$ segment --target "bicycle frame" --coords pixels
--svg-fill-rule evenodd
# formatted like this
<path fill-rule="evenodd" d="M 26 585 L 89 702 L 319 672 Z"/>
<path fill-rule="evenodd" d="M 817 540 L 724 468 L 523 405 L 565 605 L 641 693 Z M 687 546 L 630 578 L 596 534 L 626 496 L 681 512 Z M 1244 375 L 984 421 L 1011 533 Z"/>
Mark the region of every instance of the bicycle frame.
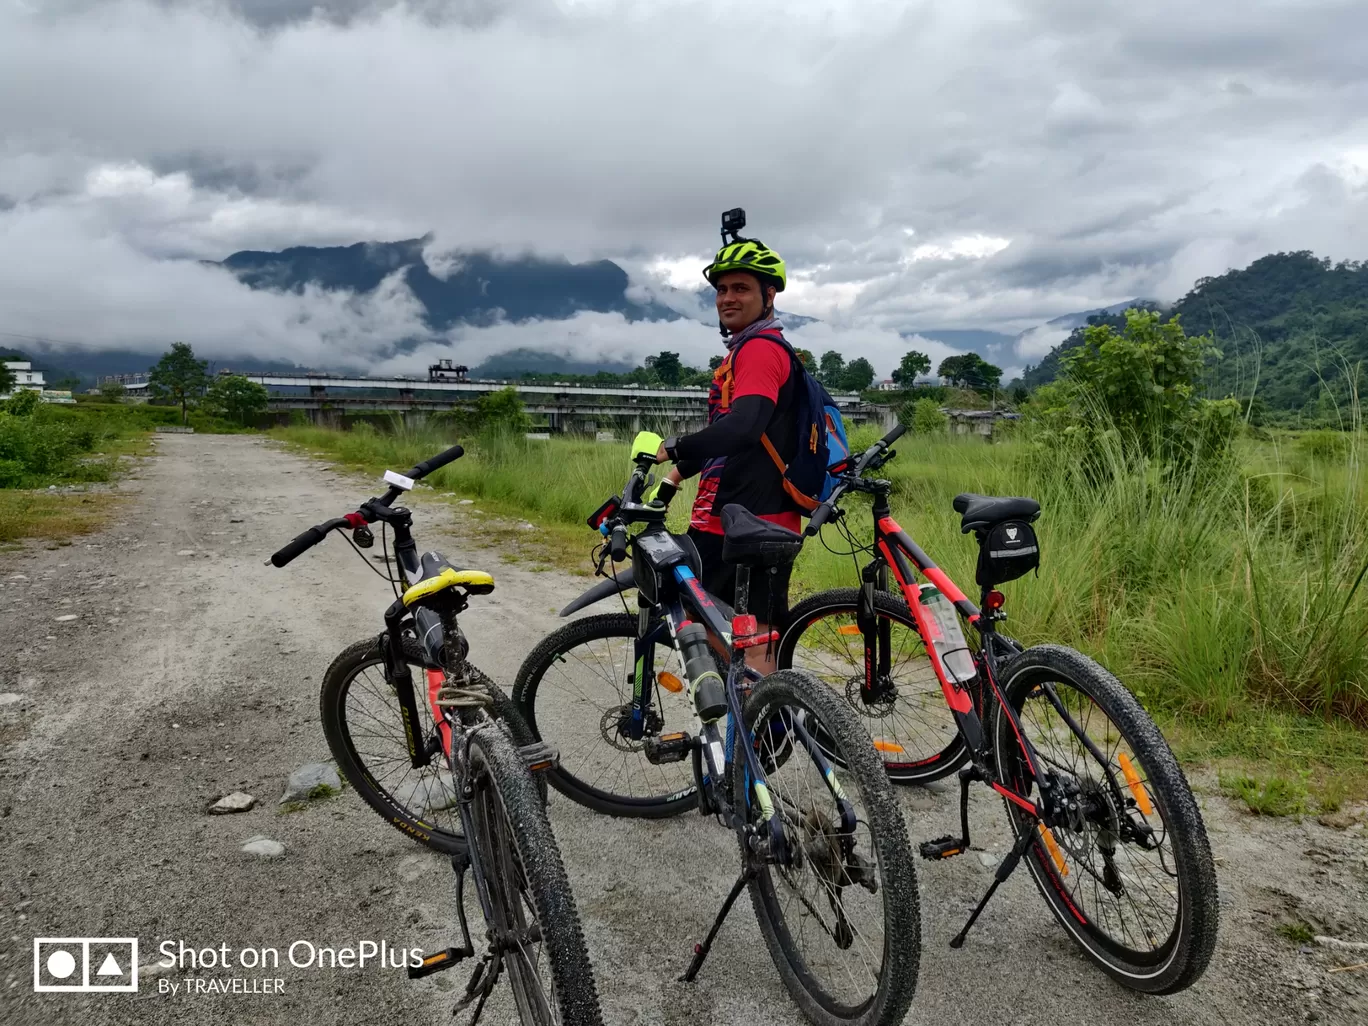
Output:
<path fill-rule="evenodd" d="M 728 800 L 719 785 L 736 761 L 738 749 L 745 763 L 747 791 L 753 788 L 769 838 L 769 849 L 775 860 L 785 864 L 791 859 L 781 821 L 771 800 L 766 778 L 753 744 L 738 744 L 743 703 L 749 684 L 762 679 L 760 674 L 745 663 L 746 647 L 734 633 L 738 621 L 728 622 L 688 565 L 677 565 L 670 569 L 678 591 L 668 602 L 651 605 L 641 602 L 641 621 L 646 625 L 634 641 L 634 672 L 632 712 L 622 725 L 623 732 L 636 741 L 645 736 L 655 684 L 654 647 L 664 631 L 668 633 L 671 647 L 676 647 L 678 631 L 692 621 L 701 622 L 710 634 L 723 640 L 731 654 L 726 677 L 727 723 L 724 737 L 715 722 L 704 723 L 695 765 L 703 808 L 718 813 L 726 824 L 744 834 L 749 824 L 747 816 Z M 854 808 L 842 791 L 831 762 L 799 716 L 789 721 L 795 735 L 813 759 L 841 813 L 841 830 L 848 832 L 855 828 Z M 750 568 L 740 567 L 737 572 L 738 607 L 744 608 Z"/>
<path fill-rule="evenodd" d="M 873 493 L 874 559 L 862 570 L 861 599 L 857 622 L 864 640 L 865 680 L 861 688 L 866 694 L 879 686 L 880 674 L 885 681 L 889 673 L 891 626 L 885 618 L 874 627 L 873 590 L 888 590 L 890 572 L 914 618 L 928 658 L 972 760 L 971 778 L 980 780 L 1035 819 L 1052 844 L 1047 831 L 1058 822 L 1059 812 L 1055 806 L 1053 776 L 1042 772 L 1038 755 L 1023 731 L 1019 717 L 1000 689 L 998 672 L 1004 663 L 1021 651 L 1021 647 L 997 631 L 996 624 L 1004 618 L 1001 593 L 984 587 L 981 599 L 985 609 L 975 605 L 892 517 L 886 487 L 863 487 Z M 934 617 L 925 607 L 913 573 L 919 573 L 939 591 L 980 635 L 980 650 L 973 655 L 979 686 L 973 691 L 950 675 L 932 641 L 942 635 Z M 1012 729 L 1012 735 L 1025 760 L 1037 797 L 1034 802 L 988 769 L 988 759 L 994 752 L 995 740 L 987 737 L 982 726 L 991 699 Z M 1106 758 L 1068 710 L 1048 681 L 1041 686 L 1054 711 L 1104 768 L 1111 791 L 1120 804 L 1125 792 Z M 962 817 L 967 837 L 967 789 L 962 797 Z"/>

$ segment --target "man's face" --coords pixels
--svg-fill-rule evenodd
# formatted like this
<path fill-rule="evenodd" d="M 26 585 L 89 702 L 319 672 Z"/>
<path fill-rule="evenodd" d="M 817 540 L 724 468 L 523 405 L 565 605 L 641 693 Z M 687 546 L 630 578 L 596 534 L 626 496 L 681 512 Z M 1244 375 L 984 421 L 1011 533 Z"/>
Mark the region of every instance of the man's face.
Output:
<path fill-rule="evenodd" d="M 731 272 L 719 276 L 715 284 L 716 294 L 716 305 L 720 321 L 728 331 L 736 332 L 759 319 L 765 307 L 766 297 L 757 278 L 744 272 Z M 772 299 L 773 288 L 769 290 Z"/>

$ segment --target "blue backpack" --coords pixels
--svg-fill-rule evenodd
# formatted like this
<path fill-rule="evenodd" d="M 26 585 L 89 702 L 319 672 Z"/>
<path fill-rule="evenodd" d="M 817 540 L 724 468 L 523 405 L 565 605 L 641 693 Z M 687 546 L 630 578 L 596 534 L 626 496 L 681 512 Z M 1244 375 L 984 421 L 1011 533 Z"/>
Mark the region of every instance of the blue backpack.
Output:
<path fill-rule="evenodd" d="M 849 457 L 850 449 L 843 420 L 837 405 L 825 388 L 808 370 L 791 345 L 779 333 L 761 332 L 752 338 L 765 338 L 782 346 L 790 355 L 794 378 L 795 419 L 798 437 L 793 460 L 786 465 L 767 434 L 762 434 L 761 442 L 780 472 L 785 491 L 805 515 L 809 515 L 831 495 L 837 481 L 835 474 Z M 750 339 L 742 342 L 733 353 L 729 362 L 733 367 L 740 348 Z"/>

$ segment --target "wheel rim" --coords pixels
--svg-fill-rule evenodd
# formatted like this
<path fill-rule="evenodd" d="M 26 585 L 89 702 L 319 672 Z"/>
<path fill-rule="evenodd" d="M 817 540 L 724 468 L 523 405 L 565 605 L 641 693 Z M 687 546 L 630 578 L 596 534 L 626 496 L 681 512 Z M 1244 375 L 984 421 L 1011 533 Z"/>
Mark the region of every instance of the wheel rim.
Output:
<path fill-rule="evenodd" d="M 570 780 L 577 789 L 605 800 L 626 804 L 652 805 L 692 796 L 695 789 L 689 760 L 657 766 L 646 759 L 642 739 L 632 739 L 622 727 L 633 700 L 635 634 L 590 638 L 551 656 L 537 681 L 532 704 L 532 730 L 559 751 L 558 778 Z M 660 683 L 662 671 L 680 682 L 685 678 L 677 651 L 658 642 L 653 648 L 654 686 L 648 732 L 655 735 L 672 730 L 687 730 L 695 718 L 686 688 L 674 694 Z"/>
<path fill-rule="evenodd" d="M 428 765 L 415 770 L 410 759 L 397 694 L 385 678 L 383 661 L 376 659 L 361 665 L 341 689 L 341 719 L 347 745 L 372 786 L 400 813 L 425 828 L 450 837 L 462 837 L 462 829 L 450 774 L 439 746 L 439 737 L 429 706 L 422 699 L 420 683 L 425 679 L 422 665 L 408 664 L 413 675 L 421 742 L 433 753 Z"/>
<path fill-rule="evenodd" d="M 784 816 L 786 838 L 801 851 L 801 864 L 787 867 L 767 866 L 757 875 L 757 888 L 785 954 L 808 993 L 830 1013 L 844 1017 L 856 1017 L 876 999 L 887 965 L 886 938 L 889 910 L 885 907 L 882 875 L 862 796 L 847 786 L 847 793 L 855 808 L 854 850 L 864 861 L 863 869 L 874 882 L 875 892 L 848 880 L 853 861 L 843 858 L 838 809 L 815 762 L 796 738 L 786 758 L 778 749 L 791 730 L 792 717 L 799 710 L 812 734 L 818 726 L 814 713 L 806 708 L 774 704 L 758 712 L 752 728 L 777 814 Z M 752 822 L 758 822 L 759 812 L 752 794 L 746 796 Z"/>
<path fill-rule="evenodd" d="M 1086 936 L 1105 956 L 1128 965 L 1151 969 L 1162 968 L 1171 959 L 1181 933 L 1185 903 L 1162 805 L 1140 758 L 1112 719 L 1078 684 L 1057 671 L 1033 674 L 1022 693 L 1020 717 L 1023 735 L 1036 750 L 1043 773 L 1053 773 L 1078 793 L 1070 798 L 1080 807 L 1046 837 L 1037 831 L 1030 867 L 1054 898 L 1069 929 Z M 1023 793 L 1031 793 L 1029 774 L 1009 727 L 1002 727 L 1000 739 L 1000 766 Z M 1116 787 L 1097 760 L 1070 730 L 1038 685 L 1051 682 L 1062 704 L 1107 759 Z M 1132 836 L 1126 820 L 1148 827 L 1150 850 Z M 1032 818 L 1012 813 L 1016 830 L 1037 829 Z"/>
<path fill-rule="evenodd" d="M 877 618 L 890 624 L 890 672 L 877 695 L 864 696 L 864 639 L 859 632 L 854 609 L 847 605 L 818 611 L 790 629 L 799 631 L 791 659 L 793 668 L 809 671 L 840 694 L 861 718 L 888 770 L 896 772 L 928 767 L 940 761 L 959 739 L 958 731 L 920 637 L 911 625 L 903 623 L 884 610 L 876 610 Z"/>

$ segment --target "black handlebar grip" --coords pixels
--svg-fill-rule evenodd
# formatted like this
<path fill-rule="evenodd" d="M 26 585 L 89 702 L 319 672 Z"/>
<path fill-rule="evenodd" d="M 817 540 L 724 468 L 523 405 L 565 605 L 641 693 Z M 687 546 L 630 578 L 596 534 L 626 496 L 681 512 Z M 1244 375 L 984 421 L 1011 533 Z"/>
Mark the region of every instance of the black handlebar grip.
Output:
<path fill-rule="evenodd" d="M 335 529 L 350 526 L 351 522 L 346 518 L 336 518 L 322 524 L 313 526 L 302 533 L 281 549 L 273 554 L 270 561 L 275 567 L 283 567 L 305 551 L 324 540 L 328 533 Z"/>
<path fill-rule="evenodd" d="M 891 446 L 896 441 L 905 433 L 907 429 L 906 425 L 900 423 L 881 439 L 885 447 Z"/>
<path fill-rule="evenodd" d="M 815 536 L 833 511 L 834 507 L 829 501 L 820 505 L 814 512 L 805 531 L 808 536 Z"/>
<path fill-rule="evenodd" d="M 463 456 L 464 450 L 462 446 L 458 444 L 451 447 L 445 451 L 420 463 L 411 469 L 405 476 L 418 480 Z"/>
<path fill-rule="evenodd" d="M 610 554 L 614 564 L 623 561 L 627 554 L 627 532 L 625 527 L 620 524 L 612 528 L 610 535 Z"/>
<path fill-rule="evenodd" d="M 327 532 L 322 530 L 321 525 L 312 527 L 303 532 L 271 556 L 271 563 L 278 568 L 286 565 L 298 556 L 323 540 Z"/>

